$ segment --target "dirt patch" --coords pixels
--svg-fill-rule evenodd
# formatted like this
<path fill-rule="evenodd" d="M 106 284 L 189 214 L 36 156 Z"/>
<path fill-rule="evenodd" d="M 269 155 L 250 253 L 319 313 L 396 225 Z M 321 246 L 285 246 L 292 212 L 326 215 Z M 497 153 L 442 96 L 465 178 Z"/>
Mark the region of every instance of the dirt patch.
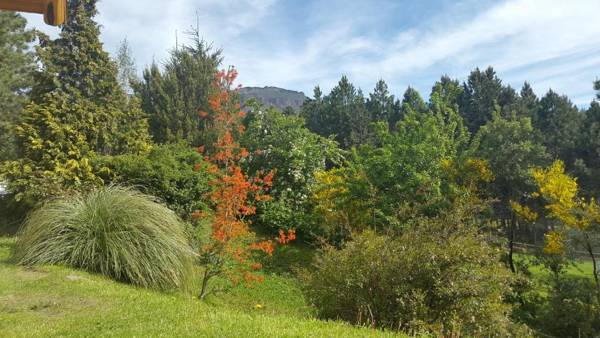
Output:
<path fill-rule="evenodd" d="M 54 297 L 28 298 L 12 295 L 8 295 L 0 297 L 0 313 L 13 313 L 29 311 L 37 312 L 46 315 L 57 315 L 60 311 L 60 300 Z"/>
<path fill-rule="evenodd" d="M 33 267 L 23 267 L 25 268 L 18 269 L 15 273 L 15 277 L 22 280 L 31 281 L 35 281 L 46 277 L 49 273 L 46 271 L 39 268 Z"/>
<path fill-rule="evenodd" d="M 98 304 L 97 300 L 78 297 L 58 297 L 54 296 L 38 297 L 24 297 L 13 295 L 0 296 L 0 313 L 34 312 L 35 313 L 42 316 L 52 317 L 59 316 L 65 313 L 77 312 L 77 311 L 96 306 Z"/>

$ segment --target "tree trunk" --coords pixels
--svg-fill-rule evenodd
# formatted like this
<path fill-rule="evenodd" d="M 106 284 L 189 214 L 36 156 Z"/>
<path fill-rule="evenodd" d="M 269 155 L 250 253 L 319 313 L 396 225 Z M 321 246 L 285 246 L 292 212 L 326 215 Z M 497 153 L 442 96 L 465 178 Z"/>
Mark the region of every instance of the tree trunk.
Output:
<path fill-rule="evenodd" d="M 510 220 L 511 221 L 505 220 L 505 222 L 509 223 L 509 240 L 508 244 L 509 254 L 508 253 L 509 266 L 512 272 L 516 274 L 516 269 L 514 263 L 513 255 L 514 251 L 515 226 L 516 219 L 514 214 L 513 214 Z"/>
<path fill-rule="evenodd" d="M 593 268 L 593 275 L 596 287 L 596 295 L 599 305 L 600 303 L 600 285 L 598 273 L 598 268 L 596 259 L 589 237 L 586 233 L 585 237 L 587 250 L 592 260 Z"/>
<path fill-rule="evenodd" d="M 206 267 L 203 274 L 201 290 L 199 296 L 200 299 L 204 299 L 204 298 L 207 294 L 208 288 L 208 284 L 210 277 L 209 267 Z"/>

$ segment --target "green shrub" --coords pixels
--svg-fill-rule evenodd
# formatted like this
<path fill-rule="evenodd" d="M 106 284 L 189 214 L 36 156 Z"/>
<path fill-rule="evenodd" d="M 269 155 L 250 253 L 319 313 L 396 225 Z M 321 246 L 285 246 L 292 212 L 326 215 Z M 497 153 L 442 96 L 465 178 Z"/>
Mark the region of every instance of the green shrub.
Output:
<path fill-rule="evenodd" d="M 395 238 L 377 235 L 369 231 L 359 235 L 342 249 L 326 248 L 317 259 L 312 272 L 304 272 L 303 277 L 306 294 L 323 318 L 340 319 L 360 325 L 367 325 L 415 333 L 426 331 L 441 336 L 463 335 L 474 336 L 509 335 L 513 329 L 523 330 L 519 334 L 526 334 L 523 328 L 514 325 L 509 321 L 510 305 L 504 303 L 503 298 L 510 290 L 511 275 L 499 261 L 498 255 L 472 227 L 464 227 L 450 231 L 443 222 L 429 224 L 422 222 L 416 226 L 410 227 L 401 235 Z"/>
<path fill-rule="evenodd" d="M 158 289 L 169 289 L 187 286 L 188 277 L 192 264 L 192 252 L 184 227 L 175 213 L 155 202 L 153 198 L 130 189 L 113 186 L 88 193 L 53 200 L 46 203 L 30 214 L 19 233 L 15 251 L 15 259 L 21 265 L 46 264 L 61 264 L 103 274 L 117 280 L 140 286 Z"/>
<path fill-rule="evenodd" d="M 563 276 L 557 280 L 552 281 L 553 286 L 549 291 L 546 303 L 542 303 L 542 308 L 541 313 L 533 325 L 543 332 L 558 337 L 597 337 L 600 333 L 600 306 L 595 299 L 595 287 L 592 280 L 587 278 L 576 278 Z"/>
<path fill-rule="evenodd" d="M 204 195 L 208 190 L 211 176 L 205 172 L 206 166 L 202 166 L 194 171 L 195 164 L 202 163 L 202 157 L 195 149 L 184 143 L 155 146 L 147 155 L 126 155 L 111 157 L 105 157 L 101 163 L 110 169 L 110 173 L 103 177 L 106 182 L 134 186 L 142 192 L 158 197 L 171 209 L 184 219 L 189 220 L 194 211 L 206 208 Z"/>

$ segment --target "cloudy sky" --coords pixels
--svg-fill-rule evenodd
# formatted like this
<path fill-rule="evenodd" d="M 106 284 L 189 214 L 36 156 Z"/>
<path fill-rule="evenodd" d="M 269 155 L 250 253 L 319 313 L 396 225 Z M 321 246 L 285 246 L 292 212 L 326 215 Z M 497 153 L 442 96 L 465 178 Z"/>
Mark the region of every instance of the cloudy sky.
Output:
<path fill-rule="evenodd" d="M 344 73 L 365 92 L 370 92 L 377 80 L 383 77 L 395 95 L 401 95 L 408 85 L 415 87 L 427 96 L 433 83 L 444 73 L 463 81 L 471 69 L 492 65 L 504 82 L 518 89 L 526 79 L 540 95 L 550 89 L 569 95 L 577 105 L 586 106 L 593 97 L 592 82 L 600 76 L 600 25 L 598 21 L 600 0 L 381 0 L 377 1 L 321 0 L 100 0 L 98 21 L 102 24 L 102 39 L 108 52 L 115 53 L 121 40 L 127 37 L 140 70 L 153 60 L 165 60 L 169 50 L 175 46 L 177 35 L 179 43 L 185 42 L 185 32 L 197 24 L 205 39 L 224 51 L 225 65 L 235 65 L 240 73 L 240 83 L 246 86 L 274 86 L 303 91 L 310 96 L 316 84 L 327 92 Z M 27 15 L 31 25 L 56 35 L 57 29 L 43 25 L 41 16 Z"/>

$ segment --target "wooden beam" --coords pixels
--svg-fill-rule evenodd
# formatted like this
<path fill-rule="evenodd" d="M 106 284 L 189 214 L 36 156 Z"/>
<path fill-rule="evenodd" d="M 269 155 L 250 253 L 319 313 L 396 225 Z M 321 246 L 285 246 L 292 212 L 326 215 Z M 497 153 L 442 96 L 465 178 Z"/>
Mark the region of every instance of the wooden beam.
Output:
<path fill-rule="evenodd" d="M 0 9 L 15 11 L 35 13 L 42 14 L 46 13 L 47 4 L 47 0 L 0 0 Z"/>
<path fill-rule="evenodd" d="M 0 0 L 0 9 L 15 11 L 44 14 L 44 19 L 47 24 L 56 26 L 64 23 L 66 16 L 66 0 Z"/>

